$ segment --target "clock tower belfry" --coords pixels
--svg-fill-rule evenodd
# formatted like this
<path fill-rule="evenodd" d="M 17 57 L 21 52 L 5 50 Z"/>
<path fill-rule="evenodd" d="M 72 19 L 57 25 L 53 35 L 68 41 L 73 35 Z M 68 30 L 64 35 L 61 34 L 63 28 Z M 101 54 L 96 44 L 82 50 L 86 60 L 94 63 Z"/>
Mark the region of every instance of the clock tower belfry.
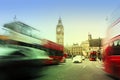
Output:
<path fill-rule="evenodd" d="M 56 42 L 59 44 L 64 45 L 64 27 L 63 27 L 61 18 L 59 18 L 58 23 L 56 27 Z"/>

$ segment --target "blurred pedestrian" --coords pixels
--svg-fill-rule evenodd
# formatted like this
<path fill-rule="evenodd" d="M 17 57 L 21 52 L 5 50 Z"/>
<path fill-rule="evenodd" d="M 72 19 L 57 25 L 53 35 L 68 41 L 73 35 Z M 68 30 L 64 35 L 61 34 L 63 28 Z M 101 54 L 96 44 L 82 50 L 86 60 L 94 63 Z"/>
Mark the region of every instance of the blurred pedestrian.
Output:
<path fill-rule="evenodd" d="M 99 51 L 97 52 L 98 56 L 98 58 L 101 62 L 102 57 L 101 56 L 101 52 Z"/>

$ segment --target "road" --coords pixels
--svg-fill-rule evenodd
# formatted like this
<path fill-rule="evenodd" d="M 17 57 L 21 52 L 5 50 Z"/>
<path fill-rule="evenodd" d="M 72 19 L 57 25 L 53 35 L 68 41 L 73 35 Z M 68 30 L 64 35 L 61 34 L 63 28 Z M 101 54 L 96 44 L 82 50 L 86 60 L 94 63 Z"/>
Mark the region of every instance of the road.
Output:
<path fill-rule="evenodd" d="M 115 79 L 106 74 L 102 69 L 103 68 L 102 66 L 102 62 L 98 61 L 90 61 L 87 59 L 85 60 L 81 63 L 72 63 L 72 60 L 68 58 L 66 63 L 62 63 L 58 65 L 45 66 L 39 67 L 25 67 L 21 69 L 20 68 L 18 69 L 8 69 L 10 70 L 2 69 L 0 71 L 0 80 L 115 80 Z"/>
<path fill-rule="evenodd" d="M 45 67 L 43 73 L 42 71 L 42 75 L 45 75 L 40 78 L 36 79 L 37 80 L 114 80 L 113 78 L 107 75 L 106 74 L 102 69 L 103 67 L 101 62 L 99 61 L 92 61 L 86 60 L 81 63 L 72 63 L 72 61 L 73 60 L 69 59 L 68 58 L 67 63 L 60 64 L 60 65 Z"/>

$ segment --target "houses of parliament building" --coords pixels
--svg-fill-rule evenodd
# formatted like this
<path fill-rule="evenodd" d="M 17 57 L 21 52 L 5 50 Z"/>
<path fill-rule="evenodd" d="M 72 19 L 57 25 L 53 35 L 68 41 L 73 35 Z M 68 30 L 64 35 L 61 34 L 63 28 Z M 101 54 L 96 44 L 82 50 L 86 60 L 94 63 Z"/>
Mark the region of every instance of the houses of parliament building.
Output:
<path fill-rule="evenodd" d="M 73 45 L 67 46 L 64 45 L 64 26 L 63 26 L 61 18 L 59 18 L 56 28 L 56 43 L 60 44 L 64 46 L 64 52 L 68 54 L 69 55 L 80 55 L 78 54 L 86 56 L 88 55 L 90 50 L 98 50 L 101 46 L 101 39 L 100 38 L 96 39 L 92 39 L 92 35 L 90 34 L 88 34 L 88 39 L 79 44 L 77 43 L 73 43 Z"/>

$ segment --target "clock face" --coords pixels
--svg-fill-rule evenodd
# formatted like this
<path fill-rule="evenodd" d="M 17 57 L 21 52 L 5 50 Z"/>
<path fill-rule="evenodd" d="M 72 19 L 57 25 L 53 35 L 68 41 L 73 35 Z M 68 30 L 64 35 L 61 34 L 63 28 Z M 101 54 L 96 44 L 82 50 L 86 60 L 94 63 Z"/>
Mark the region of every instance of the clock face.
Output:
<path fill-rule="evenodd" d="M 58 32 L 62 30 L 60 29 L 59 27 L 57 30 Z"/>

